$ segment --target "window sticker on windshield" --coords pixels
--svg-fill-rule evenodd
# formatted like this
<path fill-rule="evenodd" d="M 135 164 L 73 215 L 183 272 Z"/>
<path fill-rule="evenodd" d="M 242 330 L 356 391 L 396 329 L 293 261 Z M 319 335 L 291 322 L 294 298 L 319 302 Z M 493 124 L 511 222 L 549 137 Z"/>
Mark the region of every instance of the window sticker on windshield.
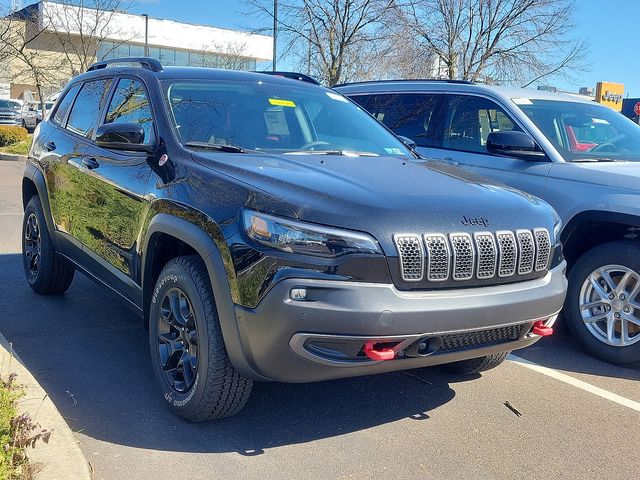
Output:
<path fill-rule="evenodd" d="M 605 119 L 596 118 L 592 118 L 592 123 L 597 124 L 602 124 L 609 125 L 609 122 Z"/>
<path fill-rule="evenodd" d="M 276 111 L 270 111 L 264 112 L 264 117 L 268 132 L 271 135 L 288 135 L 290 134 L 284 113 L 281 109 Z"/>
<path fill-rule="evenodd" d="M 273 98 L 269 98 L 269 102 L 271 105 L 278 106 L 291 107 L 295 109 L 296 105 L 293 101 L 287 100 L 277 99 Z"/>
<path fill-rule="evenodd" d="M 517 105 L 532 105 L 533 103 L 530 99 L 526 98 L 513 98 L 512 101 Z"/>
<path fill-rule="evenodd" d="M 395 147 L 386 147 L 383 149 L 387 152 L 386 153 L 393 155 L 403 155 L 406 153 L 402 151 L 402 149 Z"/>
<path fill-rule="evenodd" d="M 328 97 L 334 100 L 340 101 L 344 103 L 348 103 L 348 100 L 341 95 L 331 92 L 325 92 Z"/>

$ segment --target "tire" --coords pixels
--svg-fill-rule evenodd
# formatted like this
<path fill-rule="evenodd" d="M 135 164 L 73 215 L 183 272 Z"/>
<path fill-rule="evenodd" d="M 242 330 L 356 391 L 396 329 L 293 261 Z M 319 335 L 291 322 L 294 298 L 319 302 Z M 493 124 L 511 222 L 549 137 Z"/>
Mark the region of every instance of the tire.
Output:
<path fill-rule="evenodd" d="M 640 245 L 629 241 L 617 241 L 596 246 L 582 255 L 571 268 L 569 275 L 569 286 L 564 308 L 565 320 L 573 336 L 590 355 L 611 363 L 627 366 L 640 366 L 640 325 L 625 321 L 625 311 L 629 311 L 636 319 L 640 319 L 640 308 L 634 308 L 630 303 L 640 306 Z M 607 285 L 607 281 L 597 271 L 603 268 L 610 273 L 609 277 L 615 283 L 623 279 L 625 271 L 629 273 L 627 284 L 613 291 L 605 285 L 603 293 L 613 294 L 613 298 L 602 302 L 603 306 L 584 311 L 587 318 L 596 318 L 600 315 L 619 315 L 618 319 L 613 322 L 613 342 L 609 341 L 607 326 L 607 321 L 585 323 L 580 305 L 586 303 L 586 299 L 602 299 L 595 288 L 587 284 L 591 276 L 595 274 L 595 281 L 602 287 L 602 282 Z M 627 337 L 635 341 L 622 342 L 623 321 L 626 323 Z M 637 278 L 638 290 L 633 293 L 635 282 Z M 601 307 L 610 309 L 602 312 Z"/>
<path fill-rule="evenodd" d="M 74 277 L 75 269 L 57 256 L 48 230 L 46 221 L 40 200 L 37 196 L 33 196 L 29 201 L 25 209 L 23 221 L 22 240 L 23 265 L 27 281 L 32 289 L 37 293 L 43 295 L 64 293 L 69 287 Z"/>
<path fill-rule="evenodd" d="M 469 375 L 478 373 L 495 368 L 496 367 L 503 363 L 506 357 L 510 353 L 509 351 L 466 360 L 443 365 L 444 369 L 450 372 L 458 374 Z"/>
<path fill-rule="evenodd" d="M 164 397 L 172 411 L 183 418 L 196 422 L 225 418 L 234 415 L 243 408 L 251 393 L 253 381 L 237 372 L 229 359 L 223 339 L 216 306 L 205 264 L 199 256 L 185 256 L 172 259 L 167 263 L 158 277 L 151 302 L 149 322 L 149 340 L 153 368 Z"/>

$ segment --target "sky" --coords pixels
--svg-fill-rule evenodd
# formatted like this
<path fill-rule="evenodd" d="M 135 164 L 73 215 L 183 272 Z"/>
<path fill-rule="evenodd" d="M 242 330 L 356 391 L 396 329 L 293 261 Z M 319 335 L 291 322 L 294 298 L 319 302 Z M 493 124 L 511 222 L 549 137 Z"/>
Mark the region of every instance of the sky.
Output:
<path fill-rule="evenodd" d="M 583 86 L 595 87 L 597 81 L 611 81 L 625 84 L 625 95 L 640 97 L 640 64 L 637 60 L 640 43 L 640 0 L 575 0 L 577 7 L 575 14 L 576 28 L 574 34 L 577 38 L 587 39 L 590 44 L 590 49 L 586 60 L 588 72 L 576 72 L 571 81 L 558 80 L 552 83 L 563 90 L 574 91 Z M 151 17 L 172 19 L 192 23 L 198 23 L 221 27 L 248 30 L 262 26 L 259 20 L 247 14 L 242 1 L 236 0 L 137 0 L 135 6 L 129 10 L 133 13 L 148 13 Z M 278 65 L 283 68 L 288 67 L 286 59 Z M 26 5 L 35 1 L 24 1 Z"/>

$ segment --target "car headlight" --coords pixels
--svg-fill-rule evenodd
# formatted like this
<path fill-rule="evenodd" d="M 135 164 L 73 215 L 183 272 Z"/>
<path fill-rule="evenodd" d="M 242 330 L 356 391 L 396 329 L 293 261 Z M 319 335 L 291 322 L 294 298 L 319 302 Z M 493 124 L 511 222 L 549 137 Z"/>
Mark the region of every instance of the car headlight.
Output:
<path fill-rule="evenodd" d="M 243 210 L 243 223 L 246 234 L 253 240 L 261 244 L 286 252 L 325 257 L 335 257 L 349 253 L 382 254 L 382 251 L 377 241 L 369 235 L 316 225 L 273 216 L 250 210 Z"/>

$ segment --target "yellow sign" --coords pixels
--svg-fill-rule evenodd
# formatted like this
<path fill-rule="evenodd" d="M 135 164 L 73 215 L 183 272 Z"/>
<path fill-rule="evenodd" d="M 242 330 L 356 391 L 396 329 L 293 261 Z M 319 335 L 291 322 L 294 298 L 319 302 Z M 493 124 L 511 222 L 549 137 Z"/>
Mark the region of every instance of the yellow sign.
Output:
<path fill-rule="evenodd" d="M 270 98 L 268 102 L 272 105 L 279 106 L 293 107 L 295 108 L 296 106 L 294 102 L 289 100 L 285 100 Z"/>
<path fill-rule="evenodd" d="M 613 109 L 619 112 L 622 110 L 623 99 L 624 95 L 624 84 L 609 82 L 598 82 L 596 89 L 596 101 Z"/>

